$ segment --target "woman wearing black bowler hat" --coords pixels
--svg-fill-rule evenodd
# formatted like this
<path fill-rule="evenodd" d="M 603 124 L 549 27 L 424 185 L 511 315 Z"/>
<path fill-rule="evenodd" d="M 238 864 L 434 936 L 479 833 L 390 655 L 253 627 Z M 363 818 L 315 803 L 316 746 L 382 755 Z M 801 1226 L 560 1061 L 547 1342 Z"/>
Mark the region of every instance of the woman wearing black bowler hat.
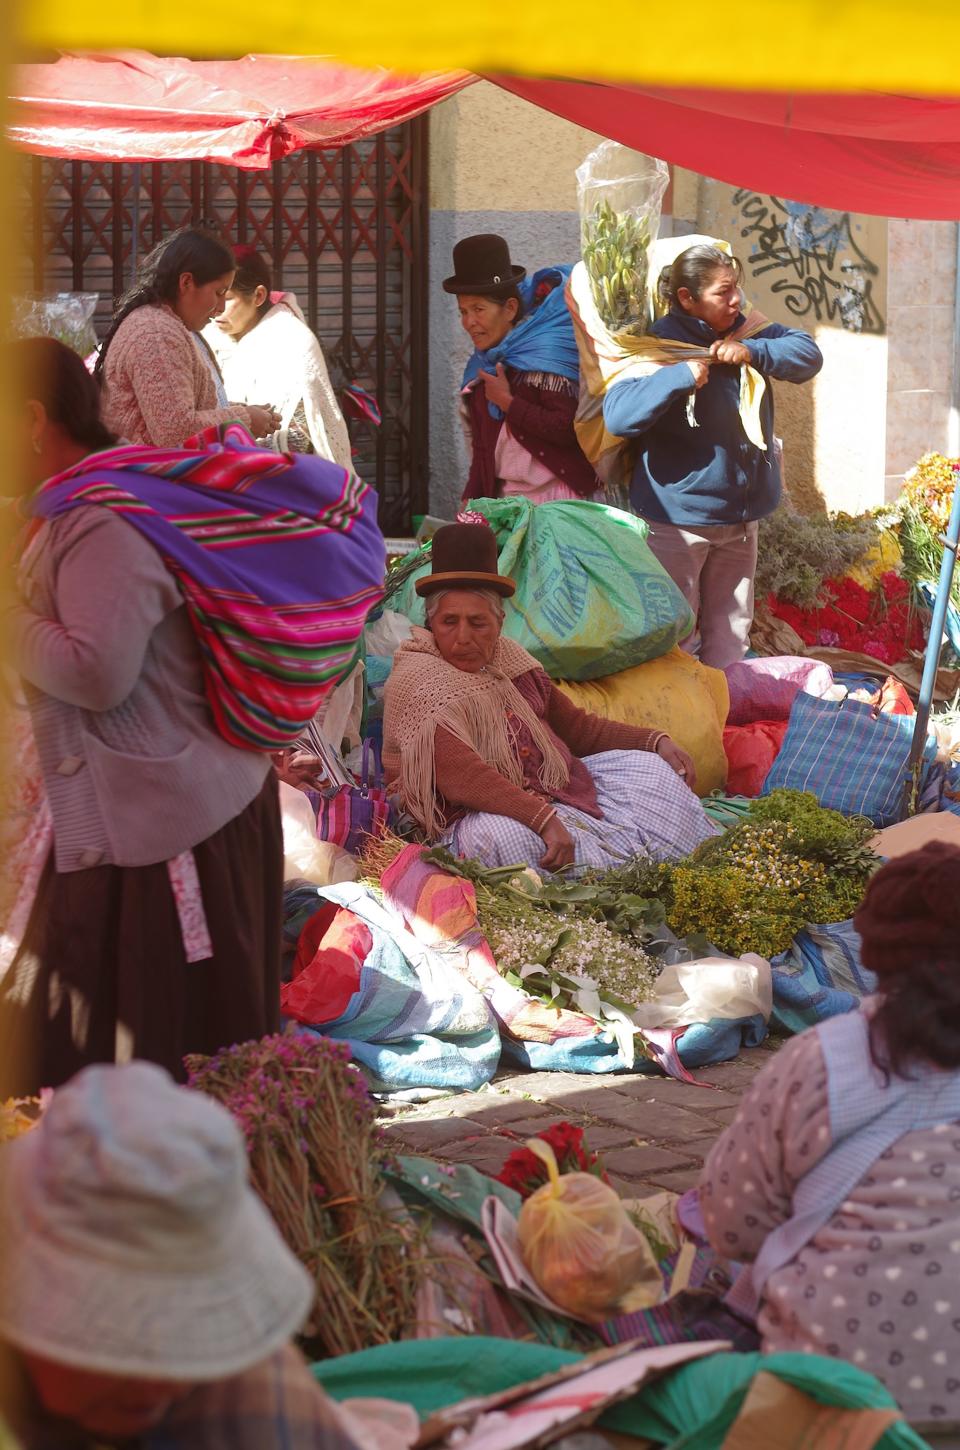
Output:
<path fill-rule="evenodd" d="M 444 280 L 443 289 L 457 297 L 461 321 L 475 347 L 462 377 L 463 405 L 472 448 L 472 462 L 462 501 L 483 497 L 522 496 L 535 503 L 593 497 L 602 486 L 578 445 L 574 429 L 579 393 L 579 358 L 572 322 L 563 293 L 570 266 L 548 267 L 528 278 L 525 269 L 511 262 L 506 239 L 494 234 L 480 234 L 462 239 L 453 249 L 454 275 Z"/>

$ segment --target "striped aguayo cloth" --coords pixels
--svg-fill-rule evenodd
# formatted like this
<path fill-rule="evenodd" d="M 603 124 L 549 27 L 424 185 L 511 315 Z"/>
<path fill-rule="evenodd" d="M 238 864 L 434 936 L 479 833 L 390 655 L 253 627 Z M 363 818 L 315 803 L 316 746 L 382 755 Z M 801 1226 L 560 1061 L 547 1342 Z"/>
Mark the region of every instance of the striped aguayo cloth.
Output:
<path fill-rule="evenodd" d="M 31 500 L 30 509 L 37 518 L 53 519 L 74 508 L 93 505 L 111 508 L 155 545 L 180 586 L 200 648 L 209 703 L 221 735 L 235 746 L 273 752 L 295 742 L 334 686 L 351 667 L 368 612 L 382 598 L 386 548 L 376 520 L 377 495 L 354 474 L 315 455 L 281 455 L 258 448 L 244 428 L 231 424 L 207 430 L 180 449 L 121 447 L 90 456 L 74 468 L 47 481 Z"/>

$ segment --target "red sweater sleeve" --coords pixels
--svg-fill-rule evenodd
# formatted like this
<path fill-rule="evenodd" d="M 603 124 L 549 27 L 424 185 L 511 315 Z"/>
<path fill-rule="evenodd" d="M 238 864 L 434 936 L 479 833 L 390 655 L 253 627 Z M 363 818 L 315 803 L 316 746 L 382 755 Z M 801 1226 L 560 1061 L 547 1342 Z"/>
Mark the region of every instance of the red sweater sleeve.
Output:
<path fill-rule="evenodd" d="M 667 735 L 664 731 L 607 720 L 575 706 L 555 685 L 551 685 L 546 717 L 549 725 L 575 756 L 581 758 L 606 751 L 624 749 L 655 752 L 658 742 Z"/>
<path fill-rule="evenodd" d="M 442 727 L 437 727 L 434 740 L 435 774 L 436 788 L 448 805 L 458 808 L 507 816 L 517 820 L 537 833 L 554 812 L 553 803 L 514 784 L 492 767 L 486 764 L 478 754 Z"/>

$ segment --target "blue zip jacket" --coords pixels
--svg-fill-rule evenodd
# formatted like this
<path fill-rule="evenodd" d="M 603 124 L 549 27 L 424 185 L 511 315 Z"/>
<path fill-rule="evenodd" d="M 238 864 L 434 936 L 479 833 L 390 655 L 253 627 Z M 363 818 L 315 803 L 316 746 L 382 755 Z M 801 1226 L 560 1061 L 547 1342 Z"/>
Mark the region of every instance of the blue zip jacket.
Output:
<path fill-rule="evenodd" d="M 774 405 L 771 387 L 766 389 L 761 404 L 761 423 L 768 450 L 762 451 L 747 439 L 739 414 L 740 367 L 711 363 L 707 384 L 695 392 L 693 369 L 685 362 L 662 367 L 649 377 L 616 382 L 605 396 L 603 414 L 607 430 L 618 437 L 640 439 L 631 488 L 631 504 L 646 520 L 690 528 L 737 524 L 762 518 L 776 509 L 781 493 L 780 468 L 773 449 Z M 754 366 L 764 377 L 800 383 L 815 376 L 824 362 L 818 346 L 807 333 L 772 324 L 745 342 Z M 686 314 L 672 312 L 653 325 L 652 334 L 707 347 L 720 337 L 707 323 Z M 695 393 L 696 429 L 687 420 L 687 399 Z M 744 321 L 740 316 L 731 331 Z"/>

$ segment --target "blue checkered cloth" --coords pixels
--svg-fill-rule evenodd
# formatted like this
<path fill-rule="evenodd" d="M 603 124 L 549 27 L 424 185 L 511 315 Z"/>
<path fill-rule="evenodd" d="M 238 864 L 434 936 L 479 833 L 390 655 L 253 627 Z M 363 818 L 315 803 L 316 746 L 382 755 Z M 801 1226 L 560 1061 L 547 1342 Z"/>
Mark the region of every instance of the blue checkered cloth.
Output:
<path fill-rule="evenodd" d="M 871 706 L 851 699 L 839 703 L 821 700 L 800 692 L 794 701 L 784 742 L 760 793 L 766 795 L 781 787 L 814 793 L 821 805 L 848 815 L 865 815 L 881 828 L 899 821 L 914 727 L 914 717 L 875 714 Z M 936 740 L 928 735 L 923 758 L 924 778 L 936 753 Z"/>

